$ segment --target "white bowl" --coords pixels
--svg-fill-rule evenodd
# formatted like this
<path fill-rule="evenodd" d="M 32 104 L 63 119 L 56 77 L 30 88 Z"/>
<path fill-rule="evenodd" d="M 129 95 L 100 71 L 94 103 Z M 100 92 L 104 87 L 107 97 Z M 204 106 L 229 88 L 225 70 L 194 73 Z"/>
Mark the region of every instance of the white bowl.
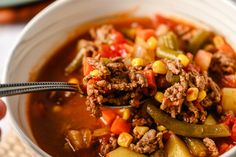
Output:
<path fill-rule="evenodd" d="M 135 14 L 140 15 L 147 15 L 159 12 L 168 15 L 172 15 L 182 17 L 205 24 L 215 31 L 225 36 L 230 43 L 236 43 L 236 8 L 230 1 L 222 0 L 204 0 L 200 1 L 196 0 L 177 0 L 173 1 L 163 0 L 131 0 L 127 1 L 115 0 L 61 0 L 55 2 L 41 12 L 26 26 L 19 39 L 12 53 L 5 70 L 4 82 L 24 82 L 28 81 L 31 73 L 42 66 L 46 60 L 53 54 L 54 50 L 66 41 L 71 32 L 81 24 L 88 21 L 114 13 L 129 10 L 135 7 L 139 7 Z M 38 147 L 29 127 L 26 115 L 26 100 L 24 95 L 6 98 L 9 113 L 14 127 L 17 131 L 23 142 L 32 150 L 33 156 L 51 156 Z M 236 147 L 221 156 L 236 156 Z"/>

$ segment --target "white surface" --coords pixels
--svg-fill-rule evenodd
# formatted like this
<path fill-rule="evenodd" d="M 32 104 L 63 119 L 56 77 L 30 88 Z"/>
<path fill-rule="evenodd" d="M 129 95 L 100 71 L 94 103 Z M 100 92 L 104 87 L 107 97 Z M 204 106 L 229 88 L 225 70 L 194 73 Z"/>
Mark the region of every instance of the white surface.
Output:
<path fill-rule="evenodd" d="M 69 33 L 80 24 L 93 19 L 114 13 L 130 9 L 136 6 L 140 7 L 135 13 L 143 15 L 151 14 L 156 12 L 160 12 L 169 15 L 176 15 L 198 21 L 206 24 L 213 29 L 219 32 L 228 38 L 231 43 L 236 43 L 236 20 L 234 16 L 236 13 L 236 9 L 224 0 L 217 0 L 217 4 L 215 0 L 204 0 L 200 1 L 196 0 L 177 0 L 173 1 L 161 0 L 148 0 L 148 4 L 146 0 L 130 0 L 123 3 L 119 0 L 60 0 L 53 4 L 30 22 L 24 30 L 23 35 L 18 42 L 8 63 L 8 69 L 6 72 L 4 81 L 14 82 L 19 81 L 27 81 L 31 68 L 38 63 L 42 64 L 50 53 L 56 46 L 65 41 Z M 35 143 L 30 133 L 25 116 L 25 96 L 14 96 L 6 99 L 8 104 L 10 116 L 16 129 L 25 143 L 33 149 L 35 153 L 40 154 L 43 156 L 47 156 Z M 233 148 L 224 155 L 226 157 L 235 156 L 236 148 Z"/>
<path fill-rule="evenodd" d="M 20 33 L 24 27 L 24 25 L 23 24 L 19 25 L 19 24 L 17 25 L 8 25 L 0 26 L 0 82 L 2 82 L 3 70 L 5 65 L 15 44 Z M 7 116 L 2 120 L 0 122 L 0 127 L 2 131 L 2 138 L 4 138 L 7 134 L 10 128 L 9 123 Z"/>

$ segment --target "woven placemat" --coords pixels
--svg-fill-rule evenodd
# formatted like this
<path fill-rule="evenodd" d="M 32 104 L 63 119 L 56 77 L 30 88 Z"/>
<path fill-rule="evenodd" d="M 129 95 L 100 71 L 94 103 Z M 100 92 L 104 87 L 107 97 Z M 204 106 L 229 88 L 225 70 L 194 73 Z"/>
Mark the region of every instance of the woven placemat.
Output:
<path fill-rule="evenodd" d="M 32 157 L 28 151 L 24 146 L 18 137 L 16 133 L 12 130 L 10 131 L 9 131 L 5 137 L 1 140 L 0 145 L 0 157 Z"/>

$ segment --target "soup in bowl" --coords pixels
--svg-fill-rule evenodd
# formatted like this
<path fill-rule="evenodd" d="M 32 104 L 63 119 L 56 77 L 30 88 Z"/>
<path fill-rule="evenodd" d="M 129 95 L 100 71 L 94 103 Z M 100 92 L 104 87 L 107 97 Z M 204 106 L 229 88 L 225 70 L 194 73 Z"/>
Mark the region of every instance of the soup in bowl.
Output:
<path fill-rule="evenodd" d="M 141 156 L 218 156 L 222 154 L 233 154 L 236 134 L 235 129 L 235 122 L 236 66 L 235 52 L 229 42 L 233 34 L 226 34 L 232 30 L 231 24 L 226 31 L 219 31 L 223 26 L 213 20 L 210 13 L 208 18 L 190 11 L 183 14 L 179 9 L 179 4 L 171 11 L 169 2 L 151 1 L 148 5 L 141 2 L 136 10 L 129 11 L 113 15 L 105 18 L 100 18 L 112 13 L 128 9 L 135 6 L 133 1 L 128 2 L 127 5 L 119 4 L 113 10 L 97 8 L 92 15 L 88 14 L 79 20 L 70 20 L 92 9 L 88 2 L 67 1 L 65 2 L 56 2 L 35 18 L 26 29 L 9 62 L 6 79 L 13 82 L 26 80 L 33 81 L 63 81 L 77 84 L 81 88 L 81 92 L 46 92 L 17 97 L 8 98 L 9 107 L 10 113 L 18 131 L 26 142 L 40 155 L 47 156 L 46 152 L 53 156 L 77 156 L 88 157 L 105 156 L 109 157 L 124 156 L 136 157 Z M 68 12 L 64 17 L 55 16 L 63 10 Z M 41 61 L 32 71 L 32 65 L 39 60 Z M 86 10 L 76 10 L 78 4 L 80 9 L 86 6 Z M 191 4 L 186 1 L 180 1 L 187 6 Z M 197 6 L 201 8 L 202 3 L 196 2 Z M 159 4 L 155 8 L 152 4 Z M 180 16 L 173 16 L 176 12 Z M 199 23 L 200 17 L 203 22 Z M 37 23 L 40 28 L 36 29 Z M 21 70 L 15 71 L 16 67 Z M 18 120 L 17 115 L 22 117 Z"/>

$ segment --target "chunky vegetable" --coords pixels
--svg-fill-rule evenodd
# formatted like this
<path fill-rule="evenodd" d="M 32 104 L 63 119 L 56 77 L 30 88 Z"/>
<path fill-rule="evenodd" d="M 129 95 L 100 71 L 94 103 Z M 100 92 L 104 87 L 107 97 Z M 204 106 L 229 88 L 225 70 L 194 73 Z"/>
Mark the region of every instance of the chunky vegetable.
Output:
<path fill-rule="evenodd" d="M 133 139 L 132 135 L 128 134 L 130 133 L 124 132 L 120 134 L 118 138 L 118 141 L 117 142 L 119 146 L 125 147 L 129 147 L 129 146 L 131 143 Z"/>
<path fill-rule="evenodd" d="M 203 50 L 199 50 L 196 54 L 194 58 L 195 63 L 199 66 L 201 66 L 199 67 L 203 70 L 206 70 L 207 71 L 211 61 L 212 55 L 213 54 Z"/>
<path fill-rule="evenodd" d="M 186 94 L 187 96 L 186 95 L 187 101 L 193 101 L 197 99 L 198 97 L 199 92 L 198 88 L 194 87 L 192 87 L 188 89 Z"/>
<path fill-rule="evenodd" d="M 150 37 L 147 41 L 148 48 L 151 50 L 155 50 L 157 47 L 158 42 L 156 38 L 152 36 L 153 37 Z"/>
<path fill-rule="evenodd" d="M 143 136 L 149 129 L 149 127 L 145 126 L 135 126 L 134 130 L 133 128 L 133 132 L 136 136 L 137 135 Z"/>
<path fill-rule="evenodd" d="M 207 149 L 204 144 L 200 139 L 190 138 L 185 137 L 184 139 L 187 144 L 188 147 L 192 154 L 197 157 L 205 157 L 207 154 Z"/>
<path fill-rule="evenodd" d="M 133 151 L 127 148 L 121 147 L 118 148 L 110 152 L 105 156 L 108 157 L 147 157 L 146 155 L 140 154 Z"/>
<path fill-rule="evenodd" d="M 102 112 L 102 117 L 100 118 L 105 125 L 111 125 L 114 120 L 115 119 L 117 115 L 115 111 L 116 110 L 110 109 L 103 109 Z"/>
<path fill-rule="evenodd" d="M 157 92 L 154 97 L 155 97 L 156 101 L 159 101 L 157 102 L 162 103 L 164 95 L 162 92 Z"/>
<path fill-rule="evenodd" d="M 153 71 L 152 70 L 148 70 L 144 72 L 144 74 L 147 80 L 149 88 L 150 87 L 156 87 L 156 83 Z"/>
<path fill-rule="evenodd" d="M 89 74 L 90 72 L 94 70 L 94 68 L 90 65 L 88 63 L 86 57 L 83 61 L 83 73 L 85 76 Z"/>
<path fill-rule="evenodd" d="M 91 144 L 92 136 L 91 130 L 87 129 L 82 129 L 80 130 L 69 130 L 67 138 L 68 144 L 69 142 L 71 146 L 72 146 L 74 150 L 77 150 L 85 148 L 89 148 Z"/>
<path fill-rule="evenodd" d="M 193 53 L 194 55 L 200 47 L 206 42 L 210 35 L 210 32 L 209 32 L 205 30 L 197 30 L 197 31 L 194 35 L 190 41 L 189 45 L 188 46 L 188 51 Z"/>
<path fill-rule="evenodd" d="M 180 138 L 173 134 L 172 134 L 166 144 L 165 149 L 165 156 L 168 157 L 192 157 L 192 156 L 189 151 L 185 144 L 184 143 Z"/>
<path fill-rule="evenodd" d="M 145 63 L 144 59 L 140 58 L 134 58 L 131 63 L 132 66 L 144 66 L 145 64 L 143 63 Z"/>
<path fill-rule="evenodd" d="M 86 50 L 83 48 L 82 49 L 81 48 L 75 57 L 70 64 L 66 67 L 65 72 L 67 75 L 71 73 L 75 70 L 82 64 L 83 56 L 83 55 Z"/>
<path fill-rule="evenodd" d="M 155 61 L 152 65 L 152 69 L 154 73 L 161 74 L 166 74 L 167 73 L 167 69 L 165 63 L 164 63 L 160 60 Z"/>
<path fill-rule="evenodd" d="M 114 134 L 119 134 L 123 132 L 129 132 L 131 128 L 131 127 L 128 121 L 127 121 L 123 119 L 118 117 L 119 118 L 116 118 L 112 124 L 111 128 L 111 132 L 116 133 Z"/>
<path fill-rule="evenodd" d="M 95 129 L 93 132 L 92 136 L 95 137 L 99 137 L 104 136 L 110 133 L 110 129 L 108 127 L 104 127 L 104 128 Z"/>
<path fill-rule="evenodd" d="M 222 106 L 225 111 L 229 111 L 230 110 L 234 112 L 236 115 L 236 88 L 223 88 L 222 91 Z"/>
<path fill-rule="evenodd" d="M 164 126 L 168 129 L 173 131 L 175 134 L 190 137 L 196 137 L 200 138 L 209 137 L 227 137 L 231 135 L 229 129 L 226 125 L 222 124 L 211 125 L 207 125 L 191 124 L 174 119 L 170 117 L 165 113 L 158 108 L 153 105 L 156 103 L 154 100 L 150 100 L 145 103 L 147 106 L 147 111 L 150 115 L 155 121 L 155 122 Z"/>
<path fill-rule="evenodd" d="M 177 57 L 180 61 L 182 65 L 186 67 L 190 62 L 189 58 L 185 55 L 183 54 L 179 54 Z"/>
<path fill-rule="evenodd" d="M 183 52 L 179 51 L 176 51 L 171 49 L 159 47 L 156 52 L 156 56 L 160 58 L 163 58 L 175 60 L 179 58 L 176 57 Z"/>
<path fill-rule="evenodd" d="M 168 32 L 168 33 L 159 37 L 158 42 L 158 46 L 164 48 L 166 48 L 174 50 L 178 50 L 179 46 L 178 40 L 176 35 L 172 32 Z"/>
<path fill-rule="evenodd" d="M 151 37 L 155 35 L 155 31 L 152 29 L 139 29 L 137 32 L 137 37 L 139 37 L 145 40 L 145 41 Z"/>
<path fill-rule="evenodd" d="M 215 119 L 212 115 L 213 114 L 209 114 L 206 119 L 204 123 L 205 124 L 209 125 L 213 125 L 217 124 L 216 120 Z"/>

